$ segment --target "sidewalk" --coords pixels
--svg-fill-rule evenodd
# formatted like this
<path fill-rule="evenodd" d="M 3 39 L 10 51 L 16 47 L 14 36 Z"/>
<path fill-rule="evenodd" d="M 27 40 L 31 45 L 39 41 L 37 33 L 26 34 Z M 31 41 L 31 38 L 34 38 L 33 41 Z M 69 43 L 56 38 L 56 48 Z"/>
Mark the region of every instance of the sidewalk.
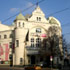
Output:
<path fill-rule="evenodd" d="M 24 67 L 10 67 L 10 65 L 0 65 L 0 68 L 4 69 L 8 70 L 6 69 L 11 70 L 24 70 Z M 51 70 L 51 68 L 42 68 L 42 70 Z M 58 69 L 53 69 L 52 67 L 52 70 L 60 70 Z"/>
<path fill-rule="evenodd" d="M 10 65 L 2 64 L 0 64 L 0 67 L 10 67 Z"/>

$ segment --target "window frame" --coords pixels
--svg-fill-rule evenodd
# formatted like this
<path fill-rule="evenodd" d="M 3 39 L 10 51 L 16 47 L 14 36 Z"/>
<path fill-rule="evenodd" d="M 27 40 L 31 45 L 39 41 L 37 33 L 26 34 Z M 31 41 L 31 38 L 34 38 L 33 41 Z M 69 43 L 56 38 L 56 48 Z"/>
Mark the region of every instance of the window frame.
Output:
<path fill-rule="evenodd" d="M 41 28 L 36 28 L 36 33 L 41 33 Z"/>
<path fill-rule="evenodd" d="M 9 42 L 9 48 L 12 48 L 13 44 L 12 46 L 12 42 Z"/>
<path fill-rule="evenodd" d="M 36 41 L 36 47 L 40 47 L 41 45 L 41 38 L 37 38 Z"/>
<path fill-rule="evenodd" d="M 4 39 L 7 39 L 7 35 L 4 35 Z"/>
<path fill-rule="evenodd" d="M 31 47 L 34 47 L 34 38 L 31 38 Z"/>

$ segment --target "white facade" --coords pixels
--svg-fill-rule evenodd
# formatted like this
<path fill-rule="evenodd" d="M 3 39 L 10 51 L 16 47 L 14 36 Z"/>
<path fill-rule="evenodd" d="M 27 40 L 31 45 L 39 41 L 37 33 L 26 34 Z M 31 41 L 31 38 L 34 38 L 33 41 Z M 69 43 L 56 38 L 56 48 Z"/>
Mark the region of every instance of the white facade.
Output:
<path fill-rule="evenodd" d="M 56 50 L 60 51 L 60 55 L 62 55 L 62 41 L 61 36 L 62 38 L 61 29 L 61 25 L 59 21 L 56 18 L 52 17 L 48 17 L 50 18 L 46 19 L 45 15 L 42 11 L 38 5 L 35 10 L 31 13 L 33 14 L 24 17 L 21 13 L 18 15 L 14 21 L 14 25 L 10 26 L 5 25 L 1 23 L 0 24 L 0 45 L 1 49 L 2 49 L 4 50 L 0 52 L 1 53 L 0 56 L 0 60 L 3 61 L 10 61 L 9 57 L 10 57 L 11 54 L 13 57 L 13 65 L 18 65 L 22 64 L 22 65 L 26 64 L 24 65 L 29 64 L 35 64 L 41 61 L 43 61 L 47 59 L 47 55 L 48 56 L 50 57 L 51 55 L 50 46 L 50 42 L 49 44 L 50 40 L 52 40 L 53 39 L 55 44 L 57 44 L 55 43 L 59 44 L 57 45 L 58 46 L 54 45 L 54 48 L 57 48 L 54 50 Z M 6 51 L 6 50 L 9 50 L 8 55 Z M 8 47 L 6 49 L 6 45 L 3 44 L 7 44 Z M 11 48 L 11 47 L 12 46 L 14 47 Z M 5 37 L 6 35 L 6 39 Z M 10 45 L 11 43 L 11 45 L 10 47 Z M 14 53 L 13 51 L 14 49 Z"/>

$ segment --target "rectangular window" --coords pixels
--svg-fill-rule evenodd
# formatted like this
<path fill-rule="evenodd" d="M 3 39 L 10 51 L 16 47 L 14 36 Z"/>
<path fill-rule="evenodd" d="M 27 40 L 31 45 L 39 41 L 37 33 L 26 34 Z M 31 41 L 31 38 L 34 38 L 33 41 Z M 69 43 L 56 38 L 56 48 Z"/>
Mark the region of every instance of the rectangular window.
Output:
<path fill-rule="evenodd" d="M 34 38 L 31 38 L 31 42 L 34 42 Z"/>
<path fill-rule="evenodd" d="M 12 48 L 12 42 L 10 42 L 9 45 L 10 48 Z"/>
<path fill-rule="evenodd" d="M 21 24 L 19 21 L 19 26 L 20 28 Z"/>
<path fill-rule="evenodd" d="M 19 45 L 19 40 L 16 40 L 16 47 L 20 46 Z"/>
<path fill-rule="evenodd" d="M 12 59 L 12 54 L 9 54 L 9 59 Z"/>
<path fill-rule="evenodd" d="M 31 43 L 31 47 L 34 47 L 34 43 Z"/>

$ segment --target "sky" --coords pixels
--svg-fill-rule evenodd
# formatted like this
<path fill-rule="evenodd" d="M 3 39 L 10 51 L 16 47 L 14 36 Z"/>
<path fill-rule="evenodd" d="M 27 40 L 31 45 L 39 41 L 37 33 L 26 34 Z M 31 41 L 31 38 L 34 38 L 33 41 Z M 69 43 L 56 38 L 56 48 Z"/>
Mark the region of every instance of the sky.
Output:
<path fill-rule="evenodd" d="M 45 13 L 46 18 L 48 18 L 49 16 L 52 16 L 59 20 L 61 24 L 61 27 L 62 27 L 62 34 L 64 35 L 64 37 L 66 39 L 67 43 L 70 43 L 70 0 L 43 0 L 41 3 L 39 3 L 39 5 L 43 12 Z M 41 0 L 0 0 L 0 20 L 2 22 L 2 24 L 11 25 L 15 19 L 17 15 L 16 14 L 23 10 L 29 7 L 30 6 L 36 4 L 37 1 L 41 1 Z M 33 6 L 33 7 L 25 11 L 22 12 L 22 14 L 25 16 L 26 14 L 31 14 L 32 12 L 35 9 L 36 6 L 37 5 Z M 9 17 L 14 16 L 14 17 L 11 18 L 11 19 L 8 19 Z M 62 12 L 58 12 L 58 11 L 62 11 Z M 7 21 L 4 20 L 8 19 Z M 58 13 L 55 13 L 55 12 L 58 12 Z M 62 10 L 64 10 L 63 12 Z M 53 12 L 54 14 L 52 14 Z M 15 14 L 16 16 L 14 16 Z"/>

